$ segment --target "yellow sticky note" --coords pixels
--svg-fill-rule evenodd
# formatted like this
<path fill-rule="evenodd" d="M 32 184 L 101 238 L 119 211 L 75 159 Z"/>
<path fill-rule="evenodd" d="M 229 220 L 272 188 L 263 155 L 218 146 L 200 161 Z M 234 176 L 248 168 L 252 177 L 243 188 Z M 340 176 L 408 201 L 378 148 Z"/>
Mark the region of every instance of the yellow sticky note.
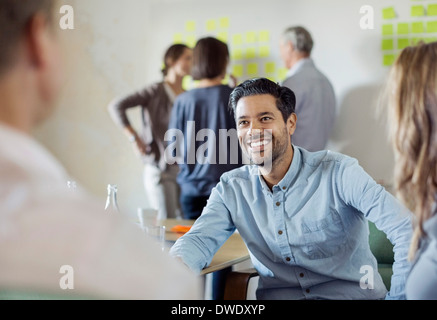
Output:
<path fill-rule="evenodd" d="M 400 34 L 409 34 L 409 24 L 407 23 L 398 23 L 397 28 L 397 33 Z"/>
<path fill-rule="evenodd" d="M 426 23 L 428 24 L 427 25 L 426 29 L 427 33 L 437 33 L 437 21 L 430 21 Z"/>
<path fill-rule="evenodd" d="M 243 59 L 243 50 L 241 49 L 235 49 L 232 54 L 232 56 L 231 54 L 233 60 L 239 60 Z"/>
<path fill-rule="evenodd" d="M 187 91 L 193 88 L 193 80 L 191 76 L 185 76 L 183 79 L 182 85 L 183 89 Z"/>
<path fill-rule="evenodd" d="M 412 32 L 415 33 L 424 33 L 424 26 L 423 22 L 413 22 L 412 25 Z"/>
<path fill-rule="evenodd" d="M 382 50 L 393 50 L 394 48 L 393 39 L 383 39 L 382 42 Z"/>
<path fill-rule="evenodd" d="M 173 35 L 173 41 L 175 44 L 179 44 L 184 42 L 184 38 L 182 33 L 177 33 Z"/>
<path fill-rule="evenodd" d="M 230 18 L 228 17 L 224 17 L 220 18 L 219 22 L 220 28 L 229 28 L 230 24 Z"/>
<path fill-rule="evenodd" d="M 254 32 L 250 31 L 252 32 L 247 32 L 246 35 L 246 42 L 250 44 L 251 44 L 255 43 L 257 39 L 256 32 Z"/>
<path fill-rule="evenodd" d="M 223 42 L 226 43 L 228 42 L 228 32 L 219 32 L 217 36 L 217 40 L 218 39 Z"/>
<path fill-rule="evenodd" d="M 187 21 L 185 25 L 185 31 L 188 32 L 194 32 L 196 29 L 196 22 L 194 21 Z"/>
<path fill-rule="evenodd" d="M 256 58 L 256 49 L 254 48 L 248 48 L 246 49 L 246 53 L 245 55 L 246 59 L 252 59 Z"/>
<path fill-rule="evenodd" d="M 257 75 L 258 73 L 258 64 L 254 63 L 249 63 L 247 67 L 247 72 L 249 76 L 253 76 L 252 77 Z"/>
<path fill-rule="evenodd" d="M 395 59 L 395 55 L 391 54 L 392 55 L 384 55 L 383 60 L 383 65 L 386 66 L 390 66 L 394 63 Z"/>
<path fill-rule="evenodd" d="M 241 34 L 234 34 L 232 37 L 232 44 L 235 46 L 241 46 L 243 43 L 243 38 Z"/>
<path fill-rule="evenodd" d="M 427 14 L 429 16 L 437 16 L 437 4 L 430 4 L 428 5 Z"/>
<path fill-rule="evenodd" d="M 270 47 L 268 46 L 261 46 L 259 50 L 260 50 L 260 57 L 265 58 L 270 56 Z"/>
<path fill-rule="evenodd" d="M 411 16 L 414 17 L 421 17 L 425 15 L 425 11 L 423 6 L 421 5 L 415 5 L 411 7 Z"/>
<path fill-rule="evenodd" d="M 393 35 L 393 25 L 391 24 L 386 24 L 382 26 L 382 34 L 385 35 Z"/>
<path fill-rule="evenodd" d="M 400 50 L 401 50 L 409 46 L 410 44 L 410 40 L 407 38 L 399 38 L 397 41 L 398 46 L 396 47 Z"/>
<path fill-rule="evenodd" d="M 206 27 L 207 31 L 215 31 L 217 29 L 217 25 L 216 20 L 208 20 L 206 24 Z"/>
<path fill-rule="evenodd" d="M 280 68 L 278 71 L 278 78 L 280 81 L 285 80 L 287 76 L 288 70 L 287 68 Z"/>
<path fill-rule="evenodd" d="M 243 75 L 244 70 L 243 65 L 234 65 L 232 69 L 232 74 L 237 77 L 242 77 Z"/>
<path fill-rule="evenodd" d="M 262 42 L 269 42 L 270 40 L 270 32 L 268 31 L 261 31 L 259 34 L 259 41 Z"/>
<path fill-rule="evenodd" d="M 276 67 L 276 66 L 275 62 L 267 62 L 265 65 L 265 72 L 269 74 L 275 73 Z"/>
<path fill-rule="evenodd" d="M 396 17 L 396 15 L 395 11 L 393 7 L 387 7 L 389 8 L 384 8 L 382 11 L 383 19 L 392 19 Z"/>
<path fill-rule="evenodd" d="M 197 40 L 195 36 L 193 35 L 188 35 L 187 37 L 186 35 L 186 39 L 185 43 L 188 47 L 193 48 L 194 48 L 197 42 Z"/>

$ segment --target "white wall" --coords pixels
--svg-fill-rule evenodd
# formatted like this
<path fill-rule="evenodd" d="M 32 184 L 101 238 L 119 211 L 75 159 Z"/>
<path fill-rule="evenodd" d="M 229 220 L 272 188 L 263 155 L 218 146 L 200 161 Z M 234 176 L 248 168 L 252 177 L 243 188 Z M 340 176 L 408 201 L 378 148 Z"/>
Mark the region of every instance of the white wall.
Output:
<path fill-rule="evenodd" d="M 161 79 L 160 71 L 163 53 L 173 40 L 173 34 L 184 31 L 186 21 L 193 20 L 197 22 L 196 36 L 200 37 L 208 34 L 203 27 L 207 20 L 229 17 L 230 21 L 229 33 L 233 33 L 254 30 L 269 30 L 271 35 L 269 59 L 281 65 L 278 49 L 279 35 L 288 26 L 302 24 L 312 32 L 315 42 L 313 57 L 317 65 L 332 81 L 338 98 L 339 110 L 338 121 L 330 143 L 330 149 L 356 157 L 367 171 L 376 179 L 392 180 L 393 157 L 387 142 L 384 124 L 379 122 L 374 115 L 377 99 L 388 69 L 382 66 L 381 39 L 381 9 L 387 6 L 401 6 L 405 12 L 412 3 L 408 0 L 341 0 L 269 0 L 221 0 L 132 0 L 118 1 L 96 0 L 64 0 L 75 9 L 75 30 L 61 31 L 61 37 L 66 46 L 66 67 L 69 73 L 68 81 L 60 102 L 60 107 L 52 118 L 36 132 L 38 139 L 50 149 L 85 188 L 101 198 L 103 207 L 107 183 L 119 184 L 119 205 L 126 214 L 134 214 L 138 206 L 146 207 L 148 202 L 144 194 L 142 182 L 142 165 L 134 155 L 129 144 L 110 119 L 106 107 L 112 98 Z M 359 25 L 360 7 L 365 4 L 375 8 L 375 30 L 362 30 Z M 139 124 L 139 112 L 130 112 L 135 124 Z"/>

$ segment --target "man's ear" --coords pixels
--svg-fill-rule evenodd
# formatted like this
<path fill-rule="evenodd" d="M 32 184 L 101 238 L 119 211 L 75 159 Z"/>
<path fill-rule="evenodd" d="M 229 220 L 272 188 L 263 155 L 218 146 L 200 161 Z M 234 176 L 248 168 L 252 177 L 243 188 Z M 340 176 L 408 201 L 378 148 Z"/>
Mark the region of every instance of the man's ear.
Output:
<path fill-rule="evenodd" d="M 29 61 L 33 68 L 44 68 L 47 64 L 50 56 L 49 52 L 50 48 L 49 41 L 49 24 L 46 16 L 42 13 L 38 13 L 31 18 L 27 26 L 25 40 L 26 38 L 26 45 L 28 53 Z"/>
<path fill-rule="evenodd" d="M 289 132 L 290 135 L 293 135 L 296 129 L 297 121 L 297 115 L 294 113 L 292 113 L 289 117 L 287 121 L 287 128 Z"/>

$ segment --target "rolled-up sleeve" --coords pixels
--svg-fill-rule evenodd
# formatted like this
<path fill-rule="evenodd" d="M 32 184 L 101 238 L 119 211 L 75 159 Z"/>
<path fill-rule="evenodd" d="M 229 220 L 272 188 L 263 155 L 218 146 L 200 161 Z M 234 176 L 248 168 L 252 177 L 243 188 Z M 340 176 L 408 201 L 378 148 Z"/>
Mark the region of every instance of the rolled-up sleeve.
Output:
<path fill-rule="evenodd" d="M 146 89 L 134 92 L 134 93 L 116 98 L 109 103 L 108 108 L 109 113 L 112 119 L 118 126 L 122 127 L 130 126 L 130 122 L 125 111 L 131 108 L 148 105 L 152 94 L 151 89 L 147 88 Z"/>
<path fill-rule="evenodd" d="M 225 201 L 224 196 L 224 187 L 222 181 L 213 190 L 206 207 L 189 232 L 177 241 L 170 251 L 170 255 L 181 258 L 188 267 L 196 273 L 199 273 L 210 264 L 213 257 L 220 248 L 235 231 L 235 227 Z"/>

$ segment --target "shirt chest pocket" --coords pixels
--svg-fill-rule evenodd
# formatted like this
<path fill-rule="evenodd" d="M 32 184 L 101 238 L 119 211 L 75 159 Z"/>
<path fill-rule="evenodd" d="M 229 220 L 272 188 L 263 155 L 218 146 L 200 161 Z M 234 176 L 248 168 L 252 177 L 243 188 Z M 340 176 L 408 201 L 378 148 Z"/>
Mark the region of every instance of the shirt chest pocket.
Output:
<path fill-rule="evenodd" d="M 345 246 L 347 239 L 346 234 L 341 220 L 335 212 L 331 212 L 326 218 L 310 221 L 304 221 L 301 226 L 302 228 L 304 243 L 302 249 L 307 254 L 310 259 L 320 259 L 332 257 L 334 255 Z"/>

